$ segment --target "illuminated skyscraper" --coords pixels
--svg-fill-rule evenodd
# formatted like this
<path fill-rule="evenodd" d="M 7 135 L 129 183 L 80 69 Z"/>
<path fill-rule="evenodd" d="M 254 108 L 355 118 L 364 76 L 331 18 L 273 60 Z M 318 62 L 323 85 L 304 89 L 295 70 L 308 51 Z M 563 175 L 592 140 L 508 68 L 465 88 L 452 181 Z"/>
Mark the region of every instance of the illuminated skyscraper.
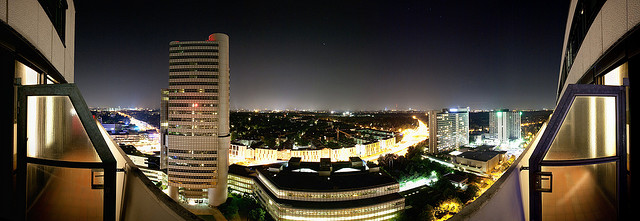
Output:
<path fill-rule="evenodd" d="M 160 169 L 163 170 L 167 169 L 167 140 L 168 122 L 168 106 L 169 94 L 169 90 L 165 88 L 161 89 L 161 94 L 160 117 L 160 132 L 162 135 L 160 141 Z"/>
<path fill-rule="evenodd" d="M 175 199 L 181 199 L 191 203 L 206 203 L 216 206 L 226 201 L 227 195 L 228 151 L 230 144 L 229 123 L 229 40 L 226 34 L 215 33 L 209 36 L 207 41 L 170 41 L 169 77 L 168 100 L 167 104 L 168 122 L 166 135 L 167 163 L 167 170 L 171 196 Z"/>
<path fill-rule="evenodd" d="M 441 112 L 437 111 L 429 111 L 429 152 L 434 153 L 455 149 L 461 146 L 469 143 L 469 108 L 454 108 L 450 109 L 443 109 Z"/>
<path fill-rule="evenodd" d="M 502 109 L 500 110 L 495 110 L 490 112 L 489 119 L 489 132 L 492 138 L 495 138 L 499 140 L 502 144 L 511 140 L 516 140 L 521 138 L 521 112 L 510 111 L 507 109 Z"/>

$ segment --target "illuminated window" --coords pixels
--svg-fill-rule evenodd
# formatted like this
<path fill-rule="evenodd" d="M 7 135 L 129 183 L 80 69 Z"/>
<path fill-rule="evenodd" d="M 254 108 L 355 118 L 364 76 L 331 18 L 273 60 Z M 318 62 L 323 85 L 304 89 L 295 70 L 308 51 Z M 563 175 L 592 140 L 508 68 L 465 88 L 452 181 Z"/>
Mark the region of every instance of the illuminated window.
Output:
<path fill-rule="evenodd" d="M 20 80 L 19 84 L 24 85 L 34 85 L 39 84 L 39 82 L 40 74 L 36 71 L 20 62 L 16 61 L 15 70 L 15 78 Z"/>
<path fill-rule="evenodd" d="M 625 63 L 607 73 L 599 78 L 596 83 L 598 84 L 615 86 L 619 86 L 623 85 L 623 80 L 624 78 L 628 78 L 628 63 Z"/>

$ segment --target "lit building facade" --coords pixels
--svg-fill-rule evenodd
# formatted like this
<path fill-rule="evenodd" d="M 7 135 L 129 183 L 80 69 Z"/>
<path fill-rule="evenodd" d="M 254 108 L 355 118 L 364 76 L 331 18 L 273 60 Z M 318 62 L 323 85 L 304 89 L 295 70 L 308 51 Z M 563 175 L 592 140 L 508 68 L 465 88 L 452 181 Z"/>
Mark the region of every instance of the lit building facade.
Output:
<path fill-rule="evenodd" d="M 460 168 L 466 171 L 472 171 L 483 175 L 487 175 L 491 173 L 498 166 L 502 164 L 505 159 L 505 155 L 506 151 L 481 150 L 482 151 L 467 151 L 460 154 L 454 156 L 452 162 L 455 166 Z"/>
<path fill-rule="evenodd" d="M 397 136 L 385 136 L 376 141 L 372 141 L 348 147 L 332 149 L 328 148 L 318 149 L 280 149 L 258 148 L 252 148 L 241 143 L 232 142 L 230 146 L 229 155 L 230 164 L 242 162 L 263 163 L 270 163 L 278 161 L 287 161 L 293 157 L 299 157 L 304 162 L 319 162 L 323 158 L 328 158 L 332 161 L 346 161 L 351 157 L 364 157 L 373 156 L 389 150 L 396 144 Z"/>
<path fill-rule="evenodd" d="M 227 197 L 227 184 L 228 154 L 230 144 L 229 127 L 229 39 L 227 35 L 217 33 L 209 36 L 207 41 L 172 41 L 169 45 L 169 85 L 166 97 L 167 113 L 166 146 L 166 164 L 171 196 L 191 202 L 207 202 L 211 205 L 216 206 L 224 202 Z"/>
<path fill-rule="evenodd" d="M 167 169 L 168 163 L 167 147 L 168 117 L 168 111 L 169 89 L 161 89 L 160 117 L 160 169 L 163 170 Z"/>
<path fill-rule="evenodd" d="M 444 109 L 441 111 L 434 110 L 429 112 L 429 152 L 434 153 L 456 149 L 461 146 L 465 145 L 469 143 L 469 107 L 465 108 L 460 108 Z"/>
<path fill-rule="evenodd" d="M 521 116 L 522 112 L 509 111 L 508 109 L 503 109 L 499 110 L 495 110 L 490 112 L 489 117 L 489 131 L 491 138 L 497 139 L 501 143 L 507 143 L 512 140 L 516 140 L 521 138 Z"/>
<path fill-rule="evenodd" d="M 369 168 L 358 158 L 353 158 L 349 161 L 333 162 L 326 161 L 318 162 L 300 162 L 298 158 L 292 158 L 288 163 L 263 166 L 250 167 L 231 165 L 230 174 L 234 178 L 229 180 L 229 187 L 234 191 L 253 194 L 275 220 L 386 220 L 393 219 L 398 213 L 404 209 L 404 199 L 399 193 L 399 184 L 390 176 L 376 167 Z"/>

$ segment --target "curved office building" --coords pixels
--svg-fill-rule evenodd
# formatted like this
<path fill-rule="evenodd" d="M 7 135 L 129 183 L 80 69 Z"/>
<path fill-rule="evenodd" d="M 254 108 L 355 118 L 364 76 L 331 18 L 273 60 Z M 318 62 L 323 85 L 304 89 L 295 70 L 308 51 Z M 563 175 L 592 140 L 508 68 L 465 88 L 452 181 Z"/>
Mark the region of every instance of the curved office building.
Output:
<path fill-rule="evenodd" d="M 631 174 L 633 160 L 630 145 L 634 140 L 631 135 L 632 103 L 630 85 L 630 76 L 640 72 L 640 0 L 572 0 L 569 7 L 562 51 L 557 92 L 557 103 L 553 114 L 540 130 L 531 144 L 495 184 L 474 202 L 462 209 L 452 220 L 483 219 L 496 219 L 495 215 L 512 220 L 615 220 L 630 217 L 631 193 L 634 180 Z"/>
<path fill-rule="evenodd" d="M 230 145 L 229 123 L 229 38 L 226 34 L 215 33 L 210 35 L 207 41 L 170 41 L 169 79 L 168 98 L 167 105 L 168 123 L 166 148 L 168 179 L 173 198 L 177 197 L 177 192 L 186 201 L 190 203 L 207 203 L 216 206 L 226 201 L 227 195 L 228 150 Z"/>
<path fill-rule="evenodd" d="M 399 185 L 397 181 L 383 171 L 365 166 L 360 158 L 354 157 L 349 161 L 332 162 L 326 157 L 320 162 L 300 162 L 300 158 L 293 158 L 287 163 L 264 166 L 248 167 L 233 164 L 230 169 L 230 189 L 243 193 L 252 193 L 271 215 L 275 220 L 386 220 L 391 219 L 404 209 L 404 198 L 398 193 Z"/>

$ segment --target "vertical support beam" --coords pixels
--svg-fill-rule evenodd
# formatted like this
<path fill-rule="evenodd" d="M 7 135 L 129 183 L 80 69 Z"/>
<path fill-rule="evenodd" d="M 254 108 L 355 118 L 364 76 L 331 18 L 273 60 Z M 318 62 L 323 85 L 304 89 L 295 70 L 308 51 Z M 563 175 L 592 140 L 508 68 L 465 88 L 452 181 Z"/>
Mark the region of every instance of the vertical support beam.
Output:
<path fill-rule="evenodd" d="M 26 179 L 27 175 L 26 172 L 27 164 L 26 166 L 27 128 L 26 129 L 27 121 L 27 97 L 22 87 L 18 87 L 17 91 L 16 108 L 17 115 L 16 120 L 17 126 L 16 137 L 17 147 L 16 168 L 14 200 L 14 211 L 16 220 L 26 220 Z"/>
<path fill-rule="evenodd" d="M 11 115 L 6 114 L 2 116 L 1 124 L 5 127 L 0 131 L 5 131 L 2 135 L 2 140 L 6 141 L 6 146 L 0 148 L 0 178 L 0 189 L 5 190 L 5 195 L 10 206 L 6 206 L 0 207 L 0 219 L 17 219 L 16 214 L 12 211 L 15 211 L 15 190 L 14 163 L 14 132 L 14 126 L 16 114 L 15 85 L 14 87 L 15 77 L 15 55 L 11 52 L 0 46 L 0 74 L 2 77 L 0 88 L 0 93 L 11 99 L 10 101 L 8 110 L 11 110 Z"/>

